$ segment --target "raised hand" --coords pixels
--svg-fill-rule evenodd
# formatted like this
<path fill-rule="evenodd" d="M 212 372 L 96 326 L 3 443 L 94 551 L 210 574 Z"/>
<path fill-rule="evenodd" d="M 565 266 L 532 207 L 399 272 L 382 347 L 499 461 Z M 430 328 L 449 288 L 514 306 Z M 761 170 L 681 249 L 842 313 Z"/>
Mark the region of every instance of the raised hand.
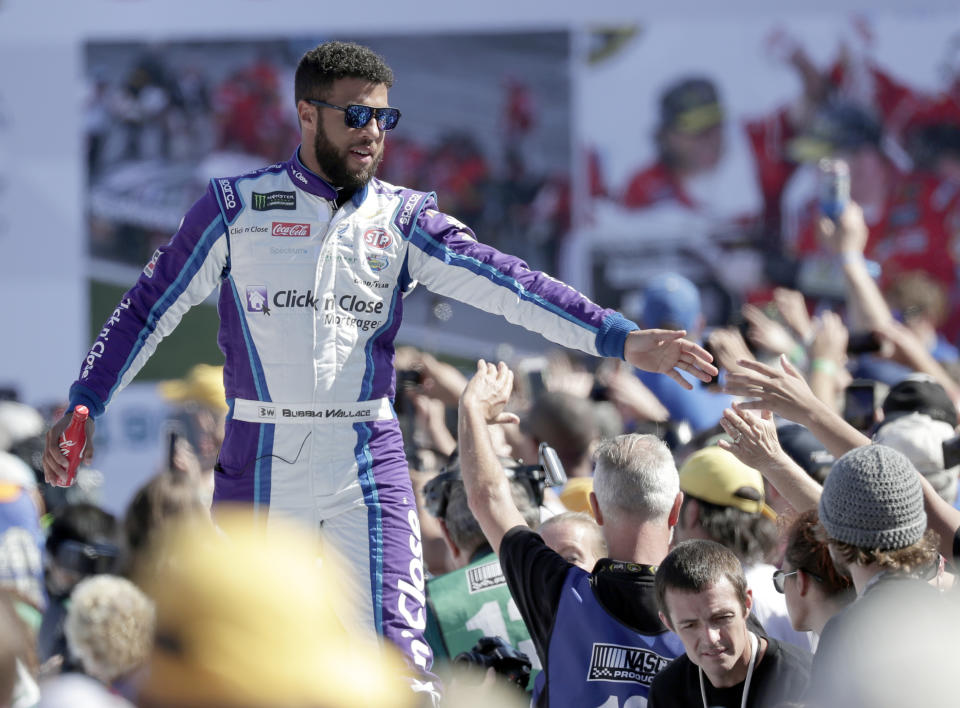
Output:
<path fill-rule="evenodd" d="M 785 354 L 794 349 L 798 343 L 784 326 L 767 316 L 765 312 L 754 305 L 748 303 L 743 306 L 742 313 L 744 317 L 750 325 L 748 332 L 748 336 L 753 343 L 773 354 Z"/>
<path fill-rule="evenodd" d="M 786 325 L 792 329 L 797 336 L 805 340 L 811 332 L 812 325 L 810 316 L 808 312 L 804 295 L 800 291 L 779 287 L 774 290 L 773 296 L 775 304 Z"/>
<path fill-rule="evenodd" d="M 503 361 L 495 365 L 480 359 L 477 364 L 477 372 L 470 380 L 464 390 L 460 400 L 461 407 L 468 408 L 480 414 L 487 423 L 519 423 L 519 418 L 514 414 L 503 411 L 513 389 L 513 373 Z"/>
<path fill-rule="evenodd" d="M 727 378 L 725 389 L 727 393 L 746 397 L 750 399 L 739 406 L 743 410 L 769 410 L 783 417 L 796 422 L 805 422 L 811 411 L 821 405 L 802 375 L 785 357 L 780 356 L 781 369 L 777 369 L 755 361 L 743 360 L 737 363 L 741 366 L 740 371 L 731 373 Z"/>
<path fill-rule="evenodd" d="M 766 409 L 759 414 L 744 409 L 738 404 L 734 404 L 732 408 L 726 409 L 720 421 L 720 425 L 731 438 L 732 442 L 721 439 L 717 445 L 732 453 L 743 463 L 761 471 L 771 464 L 781 459 L 785 454 L 780 446 L 772 413 Z"/>

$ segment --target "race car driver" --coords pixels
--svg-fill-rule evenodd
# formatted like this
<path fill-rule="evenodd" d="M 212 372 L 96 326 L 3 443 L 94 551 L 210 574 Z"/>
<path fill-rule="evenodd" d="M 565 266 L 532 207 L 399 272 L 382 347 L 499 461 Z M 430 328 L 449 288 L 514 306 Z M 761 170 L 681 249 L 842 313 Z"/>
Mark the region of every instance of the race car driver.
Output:
<path fill-rule="evenodd" d="M 393 341 L 401 322 L 402 296 L 416 281 L 436 292 L 502 315 L 559 343 L 597 355 L 622 357 L 639 368 L 666 373 L 689 387 L 678 371 L 707 380 L 715 373 L 709 354 L 677 332 L 643 330 L 614 311 L 602 309 L 570 287 L 476 241 L 468 227 L 438 210 L 434 195 L 392 186 L 373 177 L 383 154 L 385 132 L 395 127 L 401 115 L 387 101 L 394 74 L 379 56 L 363 46 L 329 41 L 304 54 L 295 73 L 295 93 L 302 143 L 290 160 L 237 177 L 213 179 L 167 246 L 159 248 L 100 331 L 70 391 L 71 406 L 83 403 L 95 418 L 135 375 L 188 308 L 202 301 L 219 285 L 220 346 L 225 356 L 224 380 L 229 413 L 216 471 L 214 502 L 244 501 L 268 518 L 293 515 L 314 527 L 355 569 L 353 593 L 364 601 L 365 624 L 402 648 L 419 675 L 413 689 L 434 692 L 429 645 L 425 643 L 424 575 L 417 513 L 392 400 L 394 394 Z M 50 430 L 44 462 L 48 482 L 65 475 L 56 441 L 69 420 L 66 416 Z"/>

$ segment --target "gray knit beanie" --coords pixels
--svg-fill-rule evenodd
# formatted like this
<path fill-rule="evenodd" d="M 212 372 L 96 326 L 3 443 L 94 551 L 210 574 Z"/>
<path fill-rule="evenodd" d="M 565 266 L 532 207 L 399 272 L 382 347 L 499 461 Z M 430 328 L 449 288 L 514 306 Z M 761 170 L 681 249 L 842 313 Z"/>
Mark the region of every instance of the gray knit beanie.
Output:
<path fill-rule="evenodd" d="M 865 549 L 893 550 L 907 547 L 921 540 L 926 530 L 927 520 L 923 502 L 923 494 L 917 471 L 903 454 L 887 446 L 872 444 L 849 451 L 836 461 L 826 479 L 819 505 L 819 518 L 830 538 Z"/>

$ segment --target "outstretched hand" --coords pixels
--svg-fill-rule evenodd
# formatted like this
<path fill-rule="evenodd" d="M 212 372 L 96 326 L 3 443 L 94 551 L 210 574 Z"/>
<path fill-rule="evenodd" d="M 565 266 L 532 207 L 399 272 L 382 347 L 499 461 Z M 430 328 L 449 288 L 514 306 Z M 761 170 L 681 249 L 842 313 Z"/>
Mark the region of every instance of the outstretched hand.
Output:
<path fill-rule="evenodd" d="M 784 455 L 779 440 L 771 412 L 766 409 L 757 413 L 744 409 L 738 404 L 734 403 L 732 407 L 724 411 L 720 424 L 723 429 L 731 438 L 730 442 L 722 439 L 718 441 L 718 446 L 732 453 L 743 463 L 761 471 Z"/>
<path fill-rule="evenodd" d="M 477 364 L 477 372 L 469 381 L 460 399 L 460 406 L 479 413 L 487 423 L 506 424 L 519 422 L 519 418 L 513 413 L 504 412 L 503 410 L 510 397 L 513 387 L 513 373 L 503 361 L 495 365 L 480 359 Z"/>
<path fill-rule="evenodd" d="M 680 375 L 680 371 L 685 371 L 704 382 L 709 382 L 719 372 L 712 364 L 713 358 L 707 351 L 693 342 L 684 338 L 685 330 L 648 329 L 631 331 L 626 337 L 624 355 L 626 361 L 636 367 L 644 370 L 668 375 L 686 389 L 692 389 L 692 385 Z"/>
<path fill-rule="evenodd" d="M 804 422 L 811 410 L 820 403 L 800 372 L 787 360 L 786 356 L 780 356 L 781 370 L 753 361 L 740 361 L 741 370 L 728 376 L 726 381 L 725 392 L 751 398 L 737 406 L 741 410 L 768 410 L 794 422 Z"/>

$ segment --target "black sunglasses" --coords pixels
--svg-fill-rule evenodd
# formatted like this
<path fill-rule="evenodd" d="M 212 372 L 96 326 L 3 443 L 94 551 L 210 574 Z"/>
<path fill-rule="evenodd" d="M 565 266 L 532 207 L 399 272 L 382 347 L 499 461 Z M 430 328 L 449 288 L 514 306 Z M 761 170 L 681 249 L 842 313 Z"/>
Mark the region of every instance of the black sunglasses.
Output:
<path fill-rule="evenodd" d="M 389 131 L 396 127 L 401 115 L 400 111 L 395 108 L 377 108 L 356 104 L 352 104 L 345 107 L 314 99 L 304 99 L 309 103 L 319 106 L 331 108 L 344 112 L 346 125 L 351 128 L 357 129 L 365 127 L 374 116 L 381 131 Z"/>
<path fill-rule="evenodd" d="M 821 578 L 815 574 L 803 569 L 799 568 L 789 572 L 779 569 L 774 572 L 772 578 L 775 589 L 782 594 L 785 592 L 785 579 L 788 577 L 796 574 L 802 570 L 819 582 L 823 582 Z"/>

